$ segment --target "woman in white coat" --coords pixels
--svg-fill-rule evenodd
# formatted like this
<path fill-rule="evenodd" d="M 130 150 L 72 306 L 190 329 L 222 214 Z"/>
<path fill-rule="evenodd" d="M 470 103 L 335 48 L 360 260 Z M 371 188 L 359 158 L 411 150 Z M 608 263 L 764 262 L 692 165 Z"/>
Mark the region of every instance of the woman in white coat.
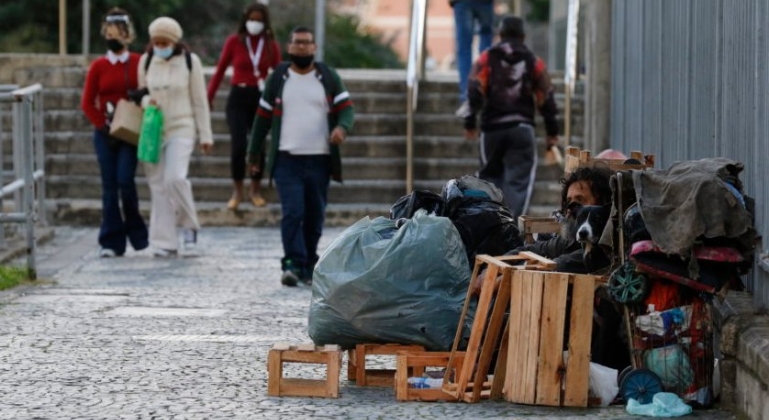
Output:
<path fill-rule="evenodd" d="M 180 42 L 183 32 L 178 22 L 170 17 L 159 17 L 149 24 L 150 46 L 140 59 L 138 73 L 139 88 L 145 88 L 141 103 L 143 107 L 153 104 L 159 107 L 163 114 L 163 142 L 160 160 L 157 164 L 145 163 L 144 167 L 151 193 L 151 206 L 149 240 L 156 257 L 168 257 L 177 255 L 179 244 L 177 226 L 182 226 L 185 247 L 189 248 L 197 244 L 197 236 L 200 226 L 197 216 L 190 183 L 187 178 L 190 159 L 195 146 L 195 139 L 199 139 L 201 151 L 205 154 L 209 153 L 213 144 L 209 108 L 204 77 L 200 59 Z"/>

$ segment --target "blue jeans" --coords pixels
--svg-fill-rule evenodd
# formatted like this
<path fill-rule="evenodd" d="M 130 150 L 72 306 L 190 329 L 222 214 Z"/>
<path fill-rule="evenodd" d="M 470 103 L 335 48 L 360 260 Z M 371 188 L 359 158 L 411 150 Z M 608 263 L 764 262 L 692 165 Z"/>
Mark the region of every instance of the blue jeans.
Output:
<path fill-rule="evenodd" d="M 137 148 L 125 142 L 112 138 L 107 133 L 95 129 L 93 139 L 100 170 L 102 190 L 102 220 L 99 236 L 99 243 L 101 247 L 113 250 L 118 256 L 125 253 L 127 239 L 135 250 L 141 250 L 148 246 L 148 231 L 145 223 L 139 212 L 139 202 L 134 178 L 137 165 Z M 122 212 L 119 204 L 122 200 Z"/>
<path fill-rule="evenodd" d="M 281 261 L 283 270 L 289 269 L 306 272 L 311 272 L 319 258 L 317 252 L 317 246 L 323 230 L 331 170 L 331 159 L 329 155 L 291 155 L 285 152 L 279 152 L 275 159 L 273 175 L 281 203 L 282 216 L 281 223 L 281 234 L 284 256 Z"/>
<path fill-rule="evenodd" d="M 484 1 L 480 0 L 458 0 L 453 7 L 455 26 L 455 44 L 457 68 L 459 73 L 459 79 L 460 102 L 464 102 L 467 97 L 467 85 L 472 63 L 472 46 L 476 21 L 479 28 L 479 53 L 491 46 L 493 33 L 492 28 L 494 16 L 493 5 L 493 0 Z"/>

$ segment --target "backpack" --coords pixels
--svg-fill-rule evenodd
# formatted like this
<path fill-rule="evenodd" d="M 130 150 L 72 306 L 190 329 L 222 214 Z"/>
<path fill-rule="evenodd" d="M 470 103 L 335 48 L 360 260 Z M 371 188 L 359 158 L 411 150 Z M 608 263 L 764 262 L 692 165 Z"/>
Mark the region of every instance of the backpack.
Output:
<path fill-rule="evenodd" d="M 495 104 L 497 108 L 504 109 L 516 108 L 521 103 L 522 98 L 533 97 L 533 77 L 536 58 L 523 44 L 501 43 L 488 49 L 489 86 L 494 86 L 494 89 L 488 89 L 488 102 Z M 528 102 L 525 98 L 522 102 Z"/>

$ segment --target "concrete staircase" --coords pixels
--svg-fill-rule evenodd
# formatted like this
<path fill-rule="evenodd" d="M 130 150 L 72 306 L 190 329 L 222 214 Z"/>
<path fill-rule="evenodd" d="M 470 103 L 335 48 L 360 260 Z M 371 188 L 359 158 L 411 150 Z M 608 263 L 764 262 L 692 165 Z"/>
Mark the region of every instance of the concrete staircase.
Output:
<path fill-rule="evenodd" d="M 344 184 L 332 183 L 329 194 L 327 225 L 348 225 L 366 215 L 386 215 L 391 204 L 406 192 L 406 115 L 405 72 L 392 70 L 341 70 L 342 75 L 356 107 L 356 127 L 342 149 Z M 91 127 L 78 107 L 85 70 L 77 67 L 28 70 L 17 78 L 20 85 L 40 81 L 45 87 L 46 172 L 51 219 L 58 223 L 98 225 L 100 218 L 100 186 L 98 165 L 93 151 Z M 461 122 L 453 115 L 457 107 L 455 74 L 432 74 L 420 86 L 418 113 L 415 120 L 414 187 L 439 192 L 448 179 L 477 171 L 478 166 L 478 146 L 463 139 Z M 206 225 L 276 225 L 280 218 L 280 209 L 275 188 L 265 188 L 264 193 L 269 205 L 257 210 L 245 201 L 238 212 L 226 211 L 225 204 L 232 192 L 229 176 L 229 137 L 224 112 L 229 84 L 225 81 L 217 95 L 212 116 L 215 145 L 211 156 L 194 155 L 190 167 L 190 178 L 202 223 Z M 563 172 L 558 166 L 539 163 L 531 213 L 539 215 L 548 214 L 559 204 L 559 178 Z M 582 133 L 582 101 L 579 93 L 573 103 L 572 132 Z M 136 177 L 143 210 L 149 210 L 149 193 L 141 166 Z M 544 154 L 543 125 L 540 120 L 537 128 L 540 158 Z M 562 83 L 556 78 L 557 98 L 562 109 Z"/>

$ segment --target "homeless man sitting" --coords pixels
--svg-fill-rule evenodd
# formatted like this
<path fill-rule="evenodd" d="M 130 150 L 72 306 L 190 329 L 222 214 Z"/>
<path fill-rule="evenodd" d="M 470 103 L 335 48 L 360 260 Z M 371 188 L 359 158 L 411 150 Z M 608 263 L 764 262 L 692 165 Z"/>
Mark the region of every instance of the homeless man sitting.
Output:
<path fill-rule="evenodd" d="M 607 268 L 609 264 L 608 258 L 601 266 L 587 267 L 582 246 L 577 239 L 577 214 L 583 206 L 609 206 L 611 202 L 611 190 L 609 182 L 611 172 L 607 168 L 581 167 L 572 172 L 568 177 L 562 179 L 561 233 L 552 237 L 519 247 L 507 253 L 508 256 L 524 251 L 529 251 L 553 260 L 557 263 L 557 271 L 563 272 L 583 274 Z M 621 328 L 621 316 L 607 296 L 599 290 L 596 293 L 591 358 L 593 362 L 620 370 L 629 364 L 628 351 L 620 336 Z M 473 281 L 474 292 L 478 293 L 484 272 Z"/>

